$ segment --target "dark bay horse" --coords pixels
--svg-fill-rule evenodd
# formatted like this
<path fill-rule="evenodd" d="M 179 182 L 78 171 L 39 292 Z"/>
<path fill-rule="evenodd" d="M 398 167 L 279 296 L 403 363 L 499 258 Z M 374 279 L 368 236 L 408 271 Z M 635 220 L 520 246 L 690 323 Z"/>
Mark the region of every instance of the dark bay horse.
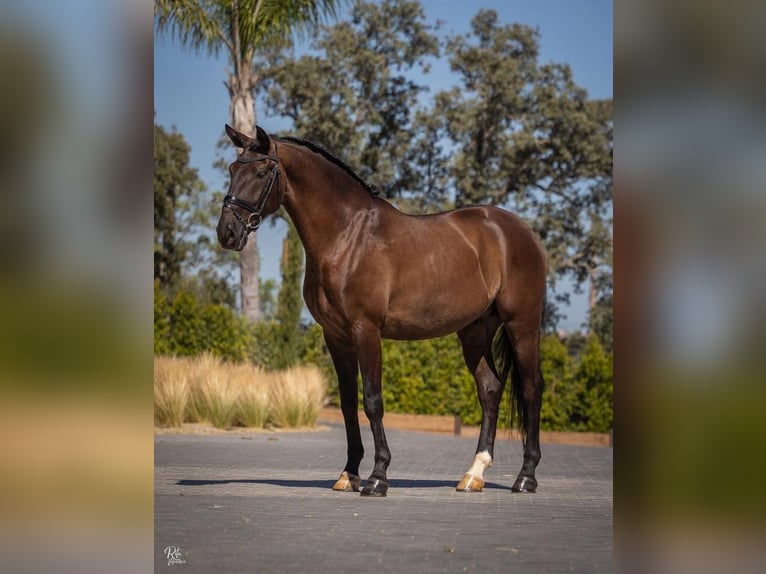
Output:
<path fill-rule="evenodd" d="M 230 183 L 216 231 L 222 247 L 240 251 L 263 218 L 283 205 L 298 231 L 307 255 L 303 294 L 308 309 L 321 327 L 337 373 L 348 447 L 346 465 L 333 489 L 384 497 L 388 489 L 387 471 L 391 458 L 383 425 L 381 338 L 409 340 L 439 337 L 457 331 L 467 366 L 475 378 L 483 415 L 480 435 L 474 461 L 458 485 L 458 491 L 482 491 L 485 471 L 491 466 L 501 396 L 510 370 L 513 402 L 524 440 L 524 461 L 512 490 L 534 492 L 538 486 L 534 473 L 540 459 L 539 428 L 543 383 L 539 362 L 539 339 L 546 284 L 546 255 L 531 227 L 514 215 L 496 207 L 471 207 L 432 215 L 408 216 L 381 198 L 344 163 L 318 145 L 293 138 L 270 137 L 258 126 L 255 139 L 225 126 L 231 141 L 243 151 L 230 167 Z M 373 471 L 362 489 L 358 471 L 364 451 L 358 422 L 358 376 L 361 371 L 363 406 L 371 426 L 375 450 Z"/>

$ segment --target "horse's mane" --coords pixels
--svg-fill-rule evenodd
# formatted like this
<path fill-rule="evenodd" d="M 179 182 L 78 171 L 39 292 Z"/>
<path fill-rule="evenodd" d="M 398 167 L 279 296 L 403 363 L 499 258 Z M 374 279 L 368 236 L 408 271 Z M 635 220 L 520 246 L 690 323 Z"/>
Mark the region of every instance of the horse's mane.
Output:
<path fill-rule="evenodd" d="M 305 147 L 321 155 L 328 160 L 342 169 L 361 185 L 366 190 L 371 194 L 377 196 L 380 191 L 373 185 L 369 184 L 362 179 L 349 165 L 322 146 L 322 145 L 312 141 L 301 139 L 289 136 L 279 137 L 279 141 L 284 141 Z"/>

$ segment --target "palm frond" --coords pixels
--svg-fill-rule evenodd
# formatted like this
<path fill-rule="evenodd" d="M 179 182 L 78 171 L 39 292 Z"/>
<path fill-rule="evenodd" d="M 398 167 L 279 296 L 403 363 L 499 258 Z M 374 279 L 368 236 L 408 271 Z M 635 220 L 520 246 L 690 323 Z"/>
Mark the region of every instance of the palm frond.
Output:
<path fill-rule="evenodd" d="M 159 33 L 169 33 L 184 45 L 196 51 L 204 50 L 212 54 L 217 54 L 222 46 L 226 46 L 232 56 L 240 60 L 250 60 L 257 49 L 274 42 L 284 44 L 294 37 L 305 38 L 306 34 L 325 21 L 336 16 L 340 5 L 346 0 L 155 0 L 154 9 L 156 27 Z"/>
<path fill-rule="evenodd" d="M 217 55 L 222 45 L 226 45 L 230 52 L 233 48 L 228 32 L 227 24 L 232 1 L 190 0 L 155 0 L 154 7 L 155 22 L 158 32 L 170 34 L 181 42 L 181 44 L 196 51 L 206 51 L 210 54 Z"/>
<path fill-rule="evenodd" d="M 283 43 L 295 37 L 302 38 L 310 31 L 327 19 L 335 17 L 342 0 L 246 0 L 240 3 L 240 35 L 243 48 L 249 48 L 255 50 L 271 42 Z M 252 4 L 253 10 L 245 10 L 245 4 Z"/>

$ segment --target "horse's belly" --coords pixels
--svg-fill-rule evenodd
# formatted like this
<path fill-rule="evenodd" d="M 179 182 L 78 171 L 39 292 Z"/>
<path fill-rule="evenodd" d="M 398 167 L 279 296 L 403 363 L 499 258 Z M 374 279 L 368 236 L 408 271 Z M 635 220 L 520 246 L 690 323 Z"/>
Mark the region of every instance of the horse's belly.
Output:
<path fill-rule="evenodd" d="M 466 249 L 461 252 L 458 244 L 445 253 L 435 253 L 431 257 L 425 248 L 421 254 L 414 254 L 409 260 L 410 264 L 399 270 L 396 283 L 389 297 L 382 334 L 385 338 L 398 339 L 423 339 L 443 336 L 461 329 L 482 315 L 494 301 L 499 284 L 499 273 L 485 273 L 473 250 Z"/>
<path fill-rule="evenodd" d="M 436 338 L 448 335 L 461 329 L 471 322 L 471 320 L 463 321 L 436 321 L 429 325 L 421 324 L 415 324 L 393 320 L 386 323 L 381 331 L 381 336 L 386 339 L 401 340 L 416 340 Z"/>
<path fill-rule="evenodd" d="M 380 333 L 384 338 L 404 340 L 425 339 L 439 337 L 458 331 L 482 315 L 492 303 L 492 299 L 485 294 L 472 297 L 464 292 L 453 297 L 443 298 L 437 295 L 430 298 L 419 300 L 411 300 L 404 304 L 390 306 Z"/>

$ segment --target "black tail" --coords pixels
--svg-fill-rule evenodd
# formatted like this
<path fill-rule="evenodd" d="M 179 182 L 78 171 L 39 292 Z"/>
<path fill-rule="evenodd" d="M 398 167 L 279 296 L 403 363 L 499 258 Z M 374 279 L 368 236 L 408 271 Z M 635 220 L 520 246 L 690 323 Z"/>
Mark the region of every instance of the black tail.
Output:
<path fill-rule="evenodd" d="M 509 430 L 512 428 L 514 419 L 516 419 L 518 429 L 523 441 L 526 442 L 526 411 L 523 406 L 521 386 L 522 382 L 519 370 L 513 368 L 514 358 L 514 351 L 507 330 L 502 324 L 493 341 L 492 352 L 494 361 L 497 368 L 501 383 L 505 384 L 510 374 L 511 379 L 510 390 L 510 400 L 509 417 L 506 425 Z M 543 302 L 540 323 L 541 331 L 548 312 L 547 297 L 547 287 L 543 295 Z"/>
<path fill-rule="evenodd" d="M 513 369 L 514 355 L 513 348 L 505 326 L 503 324 L 494 338 L 492 352 L 494 361 L 497 368 L 501 383 L 505 384 L 509 376 L 511 376 L 509 417 L 507 423 L 507 428 L 512 428 L 514 419 L 516 419 L 518 429 L 522 437 L 525 438 L 525 410 L 522 403 L 521 394 L 521 378 L 518 369 Z"/>

